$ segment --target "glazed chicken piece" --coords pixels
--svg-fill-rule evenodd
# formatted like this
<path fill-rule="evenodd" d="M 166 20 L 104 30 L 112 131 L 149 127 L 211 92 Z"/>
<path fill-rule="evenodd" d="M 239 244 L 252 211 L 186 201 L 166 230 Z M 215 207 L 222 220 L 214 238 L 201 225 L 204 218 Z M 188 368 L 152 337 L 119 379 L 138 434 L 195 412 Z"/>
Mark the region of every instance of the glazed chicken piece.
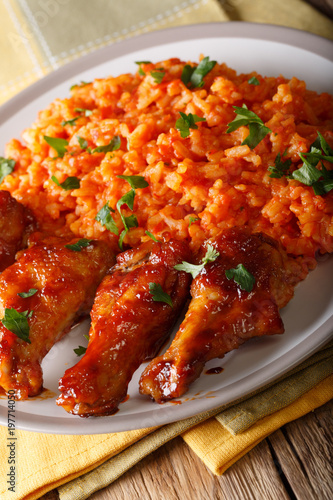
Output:
<path fill-rule="evenodd" d="M 190 384 L 199 377 L 206 362 L 214 358 L 221 358 L 228 352 L 237 348 L 247 340 L 257 336 L 281 334 L 285 331 L 278 311 L 292 298 L 295 286 L 306 274 L 296 260 L 288 257 L 282 248 L 278 246 L 277 242 L 262 234 L 252 235 L 243 228 L 233 228 L 219 235 L 215 240 L 206 242 L 201 257 L 205 254 L 208 242 L 220 253 L 215 261 L 208 263 L 192 282 L 191 291 L 192 299 L 187 313 L 173 342 L 165 354 L 154 359 L 145 369 L 140 380 L 140 392 L 150 396 L 159 403 L 182 396 L 188 389 Z M 234 280 L 226 278 L 226 270 L 235 269 L 240 263 L 255 277 L 255 283 L 251 292 L 244 291 Z"/>
<path fill-rule="evenodd" d="M 187 273 L 176 271 L 174 266 L 191 257 L 187 244 L 172 239 L 167 243 L 156 243 L 152 241 L 143 244 L 138 248 L 127 251 L 117 256 L 117 264 L 105 278 L 98 289 L 91 315 L 92 321 L 86 353 L 76 365 L 66 371 L 59 385 L 61 394 L 56 402 L 67 411 L 82 417 L 108 415 L 116 411 L 120 402 L 126 397 L 128 385 L 134 372 L 145 359 L 153 357 L 159 350 L 167 338 L 189 295 L 190 277 Z M 162 287 L 163 291 L 171 297 L 173 307 L 164 302 L 155 301 L 150 289 L 153 283 Z"/>
<path fill-rule="evenodd" d="M 44 242 L 40 242 L 25 251 L 17 261 L 0 275 L 0 385 L 5 391 L 16 390 L 16 399 L 25 399 L 29 396 L 38 395 L 41 391 L 43 382 L 41 361 L 54 344 L 63 337 L 80 317 L 89 313 L 98 286 L 108 270 L 115 262 L 114 256 L 105 243 L 91 240 L 86 247 L 76 251 L 64 246 L 77 243 L 77 239 L 71 241 L 53 238 Z M 19 336 L 12 331 L 18 330 Z M 19 296 L 23 293 L 29 295 Z"/>
<path fill-rule="evenodd" d="M 20 203 L 15 200 L 7 191 L 0 190 L 0 273 L 7 267 L 14 263 L 16 252 L 25 246 L 27 235 L 33 230 L 35 226 L 33 217 L 30 211 Z"/>

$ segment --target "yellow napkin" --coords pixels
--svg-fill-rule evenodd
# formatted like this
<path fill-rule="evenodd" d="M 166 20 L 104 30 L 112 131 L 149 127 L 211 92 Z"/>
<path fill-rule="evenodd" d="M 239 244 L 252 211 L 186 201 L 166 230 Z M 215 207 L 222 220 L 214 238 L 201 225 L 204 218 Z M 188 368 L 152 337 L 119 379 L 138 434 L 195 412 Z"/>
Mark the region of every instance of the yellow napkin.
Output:
<path fill-rule="evenodd" d="M 139 430 L 123 433 L 87 436 L 61 436 L 15 431 L 15 447 L 17 462 L 14 492 L 8 490 L 4 480 L 10 472 L 8 438 L 8 428 L 0 428 L 0 498 L 4 500 L 35 499 L 51 489 L 58 487 L 61 500 L 83 499 L 113 481 L 142 458 L 167 441 L 180 434 L 213 472 L 220 474 L 270 433 L 284 424 L 309 412 L 332 398 L 332 349 L 330 345 L 282 380 L 264 389 L 229 408 L 224 407 L 201 415 L 159 428 Z M 333 39 L 333 22 L 301 0 L 269 0 L 183 0 L 166 0 L 159 2 L 152 0 L 96 0 L 89 2 L 74 0 L 0 0 L 0 15 L 3 28 L 0 32 L 0 47 L 2 58 L 0 77 L 0 104 L 33 82 L 62 65 L 98 48 L 145 32 L 179 25 L 234 20 L 252 21 L 279 24 L 309 31 Z"/>

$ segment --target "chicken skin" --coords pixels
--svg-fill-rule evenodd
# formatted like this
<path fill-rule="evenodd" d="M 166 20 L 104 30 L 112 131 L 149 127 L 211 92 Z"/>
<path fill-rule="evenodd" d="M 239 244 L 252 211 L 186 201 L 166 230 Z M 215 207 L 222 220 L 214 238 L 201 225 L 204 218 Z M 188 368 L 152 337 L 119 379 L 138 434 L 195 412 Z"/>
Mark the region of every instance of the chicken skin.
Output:
<path fill-rule="evenodd" d="M 214 261 L 207 263 L 191 284 L 191 293 L 192 299 L 187 313 L 173 342 L 165 354 L 152 360 L 143 373 L 140 380 L 140 392 L 150 396 L 159 403 L 181 396 L 188 390 L 190 384 L 199 377 L 206 362 L 214 358 L 221 358 L 228 352 L 237 348 L 247 340 L 257 336 L 281 334 L 285 331 L 278 311 L 292 298 L 295 285 L 306 275 L 298 261 L 288 257 L 282 248 L 272 239 L 262 234 L 251 234 L 243 228 L 231 228 L 212 240 L 205 243 L 201 257 L 206 253 L 208 243 L 220 254 Z M 241 263 L 255 279 L 252 291 L 246 291 L 233 279 L 227 278 L 226 271 L 236 268 Z"/>
<path fill-rule="evenodd" d="M 174 266 L 191 257 L 187 244 L 172 239 L 167 243 L 149 241 L 138 248 L 127 251 L 117 256 L 117 263 L 101 284 L 97 292 L 91 315 L 92 321 L 86 353 L 76 365 L 66 371 L 59 385 L 61 394 L 56 402 L 67 411 L 82 417 L 108 415 L 113 414 L 117 409 L 120 402 L 126 397 L 128 385 L 134 372 L 144 360 L 155 356 L 168 336 L 189 295 L 190 277 L 187 273 L 175 270 Z M 160 301 L 160 295 L 153 292 L 157 288 L 165 293 L 171 298 L 172 304 Z"/>
<path fill-rule="evenodd" d="M 6 191 L 0 190 L 0 273 L 8 266 L 14 263 L 16 252 L 22 248 L 25 244 L 25 240 L 27 236 L 34 228 L 34 220 L 32 215 L 28 209 L 18 202 Z"/>
<path fill-rule="evenodd" d="M 114 256 L 105 242 L 91 240 L 63 240 L 57 237 L 38 243 L 24 252 L 16 263 L 4 270 L 0 277 L 0 385 L 5 391 L 16 390 L 16 399 L 25 399 L 29 396 L 35 396 L 41 392 L 43 382 L 41 361 L 54 344 L 60 339 L 81 316 L 89 313 L 97 288 L 107 271 L 115 262 Z M 86 246 L 79 246 L 84 241 Z"/>

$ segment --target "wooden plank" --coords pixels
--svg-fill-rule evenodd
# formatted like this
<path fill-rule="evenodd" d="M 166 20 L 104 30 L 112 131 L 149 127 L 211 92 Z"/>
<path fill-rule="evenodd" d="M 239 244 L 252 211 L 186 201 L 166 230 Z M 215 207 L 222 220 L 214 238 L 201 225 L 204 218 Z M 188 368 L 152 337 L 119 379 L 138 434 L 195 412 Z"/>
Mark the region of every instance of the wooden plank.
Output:
<path fill-rule="evenodd" d="M 333 462 L 332 451 L 333 431 L 332 427 L 333 407 L 333 401 L 331 401 L 315 411 L 303 417 L 301 424 L 297 421 L 287 424 L 283 430 L 285 436 L 302 466 L 305 474 L 314 492 L 313 498 L 324 500 L 332 498 L 333 482 Z"/>

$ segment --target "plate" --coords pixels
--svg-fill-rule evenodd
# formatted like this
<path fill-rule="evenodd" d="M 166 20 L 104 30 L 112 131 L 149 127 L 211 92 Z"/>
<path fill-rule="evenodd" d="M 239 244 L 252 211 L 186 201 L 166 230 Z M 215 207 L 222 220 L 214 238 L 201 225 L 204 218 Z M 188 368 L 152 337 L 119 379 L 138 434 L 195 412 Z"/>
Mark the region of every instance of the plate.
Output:
<path fill-rule="evenodd" d="M 129 387 L 129 398 L 114 416 L 83 419 L 70 415 L 55 405 L 58 381 L 66 369 L 78 361 L 72 349 L 84 343 L 83 335 L 90 326 L 87 321 L 76 327 L 61 341 L 54 346 L 43 361 L 44 385 L 47 389 L 41 396 L 27 401 L 16 403 L 15 414 L 17 428 L 33 431 L 64 434 L 90 434 L 115 432 L 160 425 L 186 418 L 231 402 L 253 391 L 278 377 L 306 358 L 328 341 L 333 330 L 333 260 L 327 257 L 307 279 L 297 287 L 294 299 L 281 311 L 286 330 L 284 335 L 251 340 L 239 349 L 228 354 L 221 360 L 210 361 L 205 368 L 223 367 L 223 372 L 215 375 L 202 374 L 179 404 L 169 403 L 158 405 L 138 393 L 138 381 L 144 365 L 135 373 Z M 269 25 L 242 23 L 236 22 L 187 26 L 160 31 L 127 40 L 95 52 L 59 69 L 24 91 L 3 106 L 0 111 L 0 154 L 3 154 L 4 144 L 13 137 L 20 137 L 20 133 L 35 120 L 37 113 L 57 97 L 68 97 L 71 84 L 112 75 L 136 71 L 135 60 L 151 60 L 155 62 L 174 57 L 197 62 L 200 54 L 208 55 L 219 62 L 224 62 L 239 72 L 250 72 L 255 70 L 264 75 L 290 77 L 295 76 L 306 81 L 308 88 L 320 92 L 331 91 L 333 78 L 333 44 L 327 40 L 301 31 Z M 0 402 L 0 424 L 7 425 L 7 401 L 4 397 Z"/>

